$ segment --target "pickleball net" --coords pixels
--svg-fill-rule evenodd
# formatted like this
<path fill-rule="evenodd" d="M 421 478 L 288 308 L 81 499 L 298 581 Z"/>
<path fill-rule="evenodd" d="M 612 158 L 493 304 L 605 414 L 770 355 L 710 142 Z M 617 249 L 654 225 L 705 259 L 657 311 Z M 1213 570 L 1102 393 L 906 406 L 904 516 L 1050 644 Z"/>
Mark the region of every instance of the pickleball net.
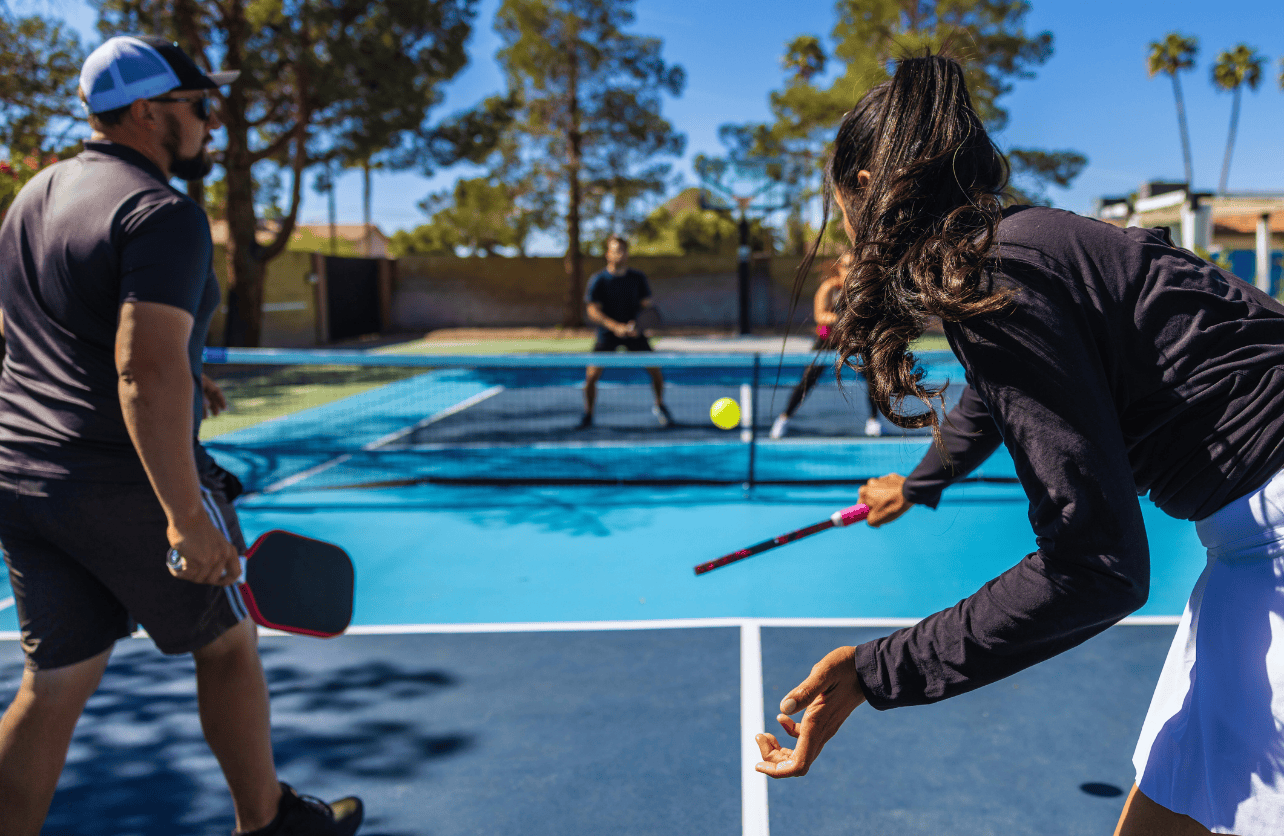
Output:
<path fill-rule="evenodd" d="M 349 351 L 206 349 L 206 372 L 224 387 L 231 410 L 202 424 L 202 441 L 253 492 L 420 483 L 491 484 L 690 484 L 853 483 L 894 471 L 906 473 L 916 464 L 931 439 L 928 431 L 905 432 L 883 420 L 884 437 L 864 436 L 868 408 L 861 380 L 849 372 L 840 388 L 832 373 L 832 354 L 820 358 L 827 368 L 778 441 L 767 437 L 769 428 L 814 355 L 702 354 L 399 355 Z M 963 372 L 948 353 L 923 356 L 929 380 L 951 380 L 950 399 L 962 388 Z M 709 407 L 721 397 L 735 398 L 741 406 L 741 425 L 728 431 L 712 425 Z M 582 427 L 585 368 L 591 364 L 603 367 L 591 426 Z M 664 378 L 663 400 L 672 419 L 667 425 L 658 418 L 649 368 L 659 368 Z"/>

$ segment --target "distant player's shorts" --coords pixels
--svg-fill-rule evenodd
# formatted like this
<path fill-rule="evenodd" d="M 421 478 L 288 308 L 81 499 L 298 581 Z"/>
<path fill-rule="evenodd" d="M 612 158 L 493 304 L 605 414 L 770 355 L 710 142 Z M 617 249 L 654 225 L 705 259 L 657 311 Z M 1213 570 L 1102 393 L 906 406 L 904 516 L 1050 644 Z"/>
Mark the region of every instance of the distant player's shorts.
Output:
<path fill-rule="evenodd" d="M 237 586 L 219 587 L 179 580 L 166 569 L 167 519 L 149 483 L 99 483 L 30 478 L 0 473 L 0 542 L 8 569 L 29 670 L 61 668 L 94 657 L 142 625 L 160 650 L 170 654 L 191 652 L 205 646 L 248 615 Z M 236 481 L 219 469 L 201 475 L 203 503 L 214 521 L 242 554 L 246 546 L 228 495 Z"/>
<path fill-rule="evenodd" d="M 1284 833 L 1284 470 L 1259 491 L 1231 503 L 1197 525 L 1198 536 L 1208 551 L 1208 562 L 1191 595 L 1164 666 L 1134 756 L 1137 786 L 1147 797 L 1170 810 L 1190 816 L 1215 833 L 1262 836 Z"/>
<path fill-rule="evenodd" d="M 649 352 L 653 350 L 648 338 L 644 335 L 632 337 L 621 337 L 610 331 L 599 328 L 592 351 L 597 352 L 612 352 L 622 345 L 628 352 Z"/>

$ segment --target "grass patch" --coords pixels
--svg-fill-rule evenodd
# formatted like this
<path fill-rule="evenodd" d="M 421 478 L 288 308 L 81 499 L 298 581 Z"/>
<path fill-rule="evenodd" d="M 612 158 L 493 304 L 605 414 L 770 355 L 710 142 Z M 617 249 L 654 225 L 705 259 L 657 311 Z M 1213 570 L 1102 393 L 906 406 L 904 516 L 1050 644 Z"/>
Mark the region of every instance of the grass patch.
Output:
<path fill-rule="evenodd" d="M 423 373 L 425 368 L 353 366 L 279 366 L 261 367 L 207 364 L 204 371 L 222 388 L 230 407 L 218 416 L 207 418 L 201 424 L 200 438 L 207 440 L 272 419 L 326 404 Z"/>
<path fill-rule="evenodd" d="M 586 353 L 592 350 L 594 338 L 571 337 L 567 338 L 505 339 L 490 339 L 474 341 L 441 341 L 421 340 L 375 349 L 373 353 L 386 353 L 424 355 L 552 353 Z"/>

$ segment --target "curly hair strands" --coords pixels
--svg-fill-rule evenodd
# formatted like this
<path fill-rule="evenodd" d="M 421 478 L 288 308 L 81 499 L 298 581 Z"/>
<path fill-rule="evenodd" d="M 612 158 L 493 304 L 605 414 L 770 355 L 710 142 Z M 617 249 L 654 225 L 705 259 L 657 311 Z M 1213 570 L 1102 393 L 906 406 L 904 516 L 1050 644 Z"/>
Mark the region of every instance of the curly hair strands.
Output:
<path fill-rule="evenodd" d="M 997 310 L 1006 304 L 1007 294 L 989 292 L 981 271 L 994 244 L 1009 169 L 973 109 L 960 65 L 949 58 L 930 56 L 902 59 L 893 77 L 871 89 L 841 122 L 826 172 L 825 219 L 829 218 L 831 197 L 840 200 L 852 233 L 853 265 L 845 277 L 835 330 L 839 351 L 839 368 L 850 366 L 866 376 L 875 404 L 895 424 L 905 429 L 931 425 L 939 441 L 939 419 L 932 404 L 943 404 L 943 387 L 927 387 L 909 347 L 933 316 L 952 322 Z M 913 398 L 928 406 L 927 412 L 905 412 L 904 399 Z M 810 255 L 800 269 L 810 269 Z"/>

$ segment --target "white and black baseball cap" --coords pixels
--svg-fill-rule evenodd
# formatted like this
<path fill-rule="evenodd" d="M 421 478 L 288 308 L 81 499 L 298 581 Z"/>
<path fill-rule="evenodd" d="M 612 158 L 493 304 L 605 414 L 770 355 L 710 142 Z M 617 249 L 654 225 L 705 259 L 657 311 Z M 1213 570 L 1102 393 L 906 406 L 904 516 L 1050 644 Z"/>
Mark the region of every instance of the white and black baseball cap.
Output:
<path fill-rule="evenodd" d="M 79 82 L 90 113 L 99 113 L 127 106 L 137 99 L 152 98 L 177 89 L 190 90 L 213 89 L 232 83 L 239 75 L 239 71 L 204 73 L 177 44 L 155 36 L 117 36 L 109 39 L 90 54 L 82 68 Z"/>

